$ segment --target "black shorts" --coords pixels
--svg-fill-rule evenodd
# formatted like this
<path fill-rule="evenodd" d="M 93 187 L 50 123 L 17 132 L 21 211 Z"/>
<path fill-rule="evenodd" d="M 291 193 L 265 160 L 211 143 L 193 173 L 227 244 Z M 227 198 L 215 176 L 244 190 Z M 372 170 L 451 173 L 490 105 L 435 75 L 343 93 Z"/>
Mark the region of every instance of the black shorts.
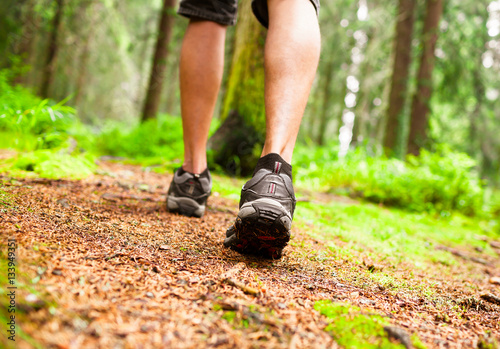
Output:
<path fill-rule="evenodd" d="M 193 17 L 212 21 L 224 25 L 233 25 L 236 23 L 237 15 L 237 10 L 238 0 L 181 0 L 180 6 L 177 14 L 179 14 L 189 18 Z M 267 0 L 252 0 L 252 9 L 254 14 L 261 24 L 267 28 L 269 21 L 268 15 Z M 320 6 L 319 0 L 310 0 L 318 15 Z"/>

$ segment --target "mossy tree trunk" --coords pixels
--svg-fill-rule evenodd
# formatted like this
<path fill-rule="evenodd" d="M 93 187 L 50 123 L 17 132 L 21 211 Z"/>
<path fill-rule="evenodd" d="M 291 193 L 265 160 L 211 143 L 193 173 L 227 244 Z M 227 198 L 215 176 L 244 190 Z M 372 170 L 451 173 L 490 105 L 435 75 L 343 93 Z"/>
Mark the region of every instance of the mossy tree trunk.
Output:
<path fill-rule="evenodd" d="M 236 29 L 235 47 L 222 108 L 222 117 L 224 121 L 214 135 L 210 138 L 209 146 L 213 153 L 213 161 L 229 173 L 245 176 L 251 174 L 260 155 L 261 149 L 265 136 L 264 78 L 264 46 L 266 31 L 258 22 L 253 15 L 251 9 L 251 0 L 243 0 L 240 4 L 238 22 Z"/>

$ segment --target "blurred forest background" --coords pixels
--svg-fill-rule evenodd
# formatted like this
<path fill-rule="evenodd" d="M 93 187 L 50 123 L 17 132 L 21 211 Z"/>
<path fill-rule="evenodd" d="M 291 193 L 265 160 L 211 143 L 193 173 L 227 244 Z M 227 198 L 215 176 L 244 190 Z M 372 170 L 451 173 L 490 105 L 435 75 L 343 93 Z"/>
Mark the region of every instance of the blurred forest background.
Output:
<path fill-rule="evenodd" d="M 496 220 L 500 212 L 500 56 L 500 0 L 322 0 L 320 15 L 322 51 L 318 72 L 303 121 L 294 160 L 294 176 L 298 184 L 416 211 L 426 211 L 445 216 L 455 211 L 468 215 L 485 215 Z M 175 14 L 178 1 L 100 0 L 3 0 L 0 4 L 0 105 L 0 148 L 15 150 L 17 154 L 2 160 L 0 170 L 14 174 L 30 172 L 37 176 L 60 177 L 80 177 L 96 171 L 95 159 L 102 156 L 131 159 L 157 171 L 178 166 L 182 156 L 178 71 L 179 55 L 187 20 Z M 212 127 L 210 163 L 216 170 L 248 176 L 261 149 L 264 127 L 262 55 L 265 31 L 252 17 L 247 0 L 240 2 L 239 24 L 228 29 L 224 81 Z"/>

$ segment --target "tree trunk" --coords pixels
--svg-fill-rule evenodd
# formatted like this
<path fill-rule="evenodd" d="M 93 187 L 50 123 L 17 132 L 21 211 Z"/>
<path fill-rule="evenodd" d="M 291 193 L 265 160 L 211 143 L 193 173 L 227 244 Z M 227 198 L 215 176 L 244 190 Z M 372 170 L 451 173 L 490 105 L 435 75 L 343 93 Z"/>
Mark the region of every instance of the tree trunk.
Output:
<path fill-rule="evenodd" d="M 253 16 L 250 8 L 251 0 L 243 0 L 240 5 L 240 10 L 236 32 L 234 52 L 222 109 L 223 123 L 210 140 L 209 145 L 214 154 L 214 161 L 229 173 L 245 176 L 251 174 L 260 155 L 260 151 L 265 135 L 264 79 L 263 58 L 264 54 L 265 30 Z"/>
<path fill-rule="evenodd" d="M 408 142 L 408 153 L 419 155 L 419 149 L 427 143 L 428 116 L 429 112 L 429 103 L 432 92 L 432 74 L 434 66 L 435 57 L 434 55 L 435 47 L 438 35 L 438 25 L 443 9 L 443 0 L 426 0 L 426 15 L 422 35 L 422 54 L 417 79 L 417 89 L 413 99 L 411 112 L 410 131 Z"/>
<path fill-rule="evenodd" d="M 411 62 L 411 44 L 413 35 L 414 19 L 416 0 L 399 0 L 399 5 L 394 46 L 395 55 L 392 75 L 386 126 L 384 142 L 384 147 L 388 153 L 394 154 L 398 143 L 398 133 L 400 130 L 401 115 L 404 108 L 407 91 L 407 84 Z"/>
<path fill-rule="evenodd" d="M 82 25 L 88 25 L 88 28 L 83 38 L 84 41 L 80 57 L 79 58 L 79 64 L 77 76 L 74 100 L 74 103 L 77 108 L 81 105 L 82 99 L 86 85 L 87 78 L 88 64 L 90 58 L 92 41 L 93 41 L 95 33 L 95 27 L 97 19 L 97 16 L 99 12 L 97 8 L 100 4 L 95 4 L 91 1 L 84 5 L 89 7 L 88 11 L 89 21 L 88 21 Z M 84 13 L 87 12 L 87 8 L 83 6 L 80 10 Z"/>
<path fill-rule="evenodd" d="M 14 49 L 14 54 L 20 57 L 23 64 L 28 65 L 30 57 L 33 56 L 33 44 L 39 25 L 39 20 L 40 16 L 35 12 L 36 0 L 30 0 L 22 4 L 22 12 L 21 21 L 23 26 L 21 35 Z M 15 77 L 14 83 L 19 84 L 26 83 L 26 71 L 24 71 Z"/>
<path fill-rule="evenodd" d="M 334 68 L 334 61 L 332 60 L 327 63 L 325 74 L 323 77 L 323 96 L 322 107 L 320 117 L 320 121 L 318 126 L 317 135 L 317 142 L 320 146 L 324 145 L 325 141 L 325 135 L 329 119 L 329 105 L 332 104 L 330 100 L 331 96 L 330 91 L 330 87 L 333 76 Z"/>
<path fill-rule="evenodd" d="M 155 118 L 158 112 L 161 99 L 161 96 L 167 62 L 169 44 L 172 33 L 172 29 L 174 21 L 173 10 L 176 4 L 176 0 L 164 0 L 161 15 L 158 32 L 158 36 L 155 51 L 148 87 L 143 109 L 142 117 L 142 121 Z"/>
<path fill-rule="evenodd" d="M 64 7 L 64 0 L 56 0 L 56 11 L 53 19 L 51 32 L 49 38 L 47 54 L 45 64 L 43 71 L 42 81 L 40 89 L 40 96 L 43 98 L 48 98 L 49 89 L 53 82 L 54 78 L 55 68 L 59 46 L 58 39 L 58 35 L 62 19 Z"/>
<path fill-rule="evenodd" d="M 478 123 L 479 124 L 483 118 L 483 112 L 482 110 L 484 102 L 485 91 L 485 87 L 481 77 L 482 58 L 479 54 L 478 60 L 478 64 L 473 67 L 472 76 L 474 96 L 476 100 L 475 106 L 469 118 L 469 140 L 468 152 L 471 157 L 475 157 L 475 150 L 478 149 L 478 143 L 482 143 L 482 139 L 483 140 L 488 137 L 481 136 L 478 131 L 479 127 Z"/>

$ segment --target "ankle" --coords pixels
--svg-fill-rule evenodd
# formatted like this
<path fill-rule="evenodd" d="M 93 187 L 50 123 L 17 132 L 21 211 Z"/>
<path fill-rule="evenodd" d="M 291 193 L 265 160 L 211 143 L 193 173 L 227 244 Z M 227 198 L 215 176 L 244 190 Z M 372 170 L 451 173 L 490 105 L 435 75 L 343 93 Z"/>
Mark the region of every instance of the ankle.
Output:
<path fill-rule="evenodd" d="M 194 174 L 200 174 L 204 172 L 207 168 L 207 164 L 206 162 L 204 163 L 195 164 L 188 162 L 184 162 L 182 166 L 182 169 L 187 172 Z"/>
<path fill-rule="evenodd" d="M 264 146 L 263 150 L 261 154 L 261 158 L 273 153 L 278 155 L 289 164 L 291 164 L 293 149 L 293 148 L 289 149 L 289 147 L 280 147 L 270 146 L 264 145 Z"/>
<path fill-rule="evenodd" d="M 274 172 L 278 174 L 281 173 L 285 174 L 292 178 L 292 167 L 290 163 L 283 158 L 283 157 L 276 153 L 269 153 L 258 160 L 256 167 L 253 174 L 257 173 L 261 169 L 266 169 Z"/>

